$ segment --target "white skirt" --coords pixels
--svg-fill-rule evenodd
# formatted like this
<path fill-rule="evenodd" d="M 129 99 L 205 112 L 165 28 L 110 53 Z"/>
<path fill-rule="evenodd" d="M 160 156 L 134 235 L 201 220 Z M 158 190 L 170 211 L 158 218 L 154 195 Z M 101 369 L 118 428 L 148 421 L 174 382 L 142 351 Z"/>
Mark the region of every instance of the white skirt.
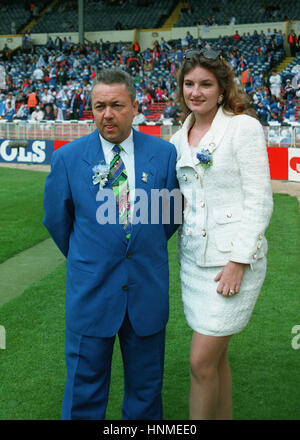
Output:
<path fill-rule="evenodd" d="M 217 292 L 218 283 L 213 280 L 223 267 L 201 267 L 196 265 L 194 261 L 183 254 L 181 258 L 181 268 L 180 272 L 182 292 L 182 299 L 184 307 L 184 311 L 188 325 L 195 331 L 201 334 L 213 336 L 225 336 L 237 333 L 244 329 L 250 318 L 265 278 L 266 270 L 266 258 L 259 259 L 253 266 L 253 271 L 249 264 L 245 269 L 240 291 L 238 294 L 231 297 L 225 297 Z"/>

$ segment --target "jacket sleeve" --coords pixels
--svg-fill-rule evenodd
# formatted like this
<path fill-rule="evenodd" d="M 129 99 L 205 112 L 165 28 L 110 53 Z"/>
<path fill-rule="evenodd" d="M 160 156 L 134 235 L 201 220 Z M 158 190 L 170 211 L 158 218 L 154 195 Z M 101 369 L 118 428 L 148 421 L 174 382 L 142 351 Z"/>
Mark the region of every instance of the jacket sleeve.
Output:
<path fill-rule="evenodd" d="M 239 119 L 233 145 L 234 151 L 238 164 L 241 177 L 241 182 L 244 199 L 243 209 L 241 223 L 234 241 L 230 259 L 232 261 L 248 264 L 252 264 L 256 262 L 259 251 L 263 243 L 266 243 L 264 236 L 265 231 L 268 225 L 272 214 L 273 206 L 272 190 L 270 178 L 268 157 L 263 129 L 260 123 L 255 119 L 251 117 L 243 115 Z"/>
<path fill-rule="evenodd" d="M 169 207 L 170 211 L 170 222 L 164 225 L 167 238 L 168 239 L 171 237 L 181 223 L 182 221 L 182 196 L 179 187 L 178 181 L 176 175 L 176 150 L 174 146 L 173 147 L 169 158 L 168 171 L 166 184 L 166 188 L 169 192 L 171 196 L 170 199 L 170 203 Z"/>
<path fill-rule="evenodd" d="M 43 221 L 43 223 L 48 230 L 55 243 L 64 255 L 67 256 L 69 247 L 69 239 L 73 224 L 74 210 L 69 183 L 66 169 L 62 154 L 61 155 L 59 150 L 53 153 L 50 173 L 47 177 L 45 185 L 44 200 L 44 209 L 45 215 Z"/>

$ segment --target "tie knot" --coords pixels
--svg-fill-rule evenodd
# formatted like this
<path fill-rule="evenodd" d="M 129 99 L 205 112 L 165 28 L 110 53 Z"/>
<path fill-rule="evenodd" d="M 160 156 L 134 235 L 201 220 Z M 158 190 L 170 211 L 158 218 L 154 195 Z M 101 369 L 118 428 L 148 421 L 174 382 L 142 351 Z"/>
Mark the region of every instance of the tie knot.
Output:
<path fill-rule="evenodd" d="M 114 145 L 113 150 L 116 154 L 118 154 L 122 151 L 122 147 L 119 145 Z"/>

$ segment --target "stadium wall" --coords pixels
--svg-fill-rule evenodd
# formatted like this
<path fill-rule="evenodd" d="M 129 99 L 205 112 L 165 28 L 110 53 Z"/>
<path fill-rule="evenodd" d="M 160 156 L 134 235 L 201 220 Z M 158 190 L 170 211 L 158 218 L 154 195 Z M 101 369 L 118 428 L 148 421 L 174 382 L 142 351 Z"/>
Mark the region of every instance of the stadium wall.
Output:
<path fill-rule="evenodd" d="M 300 30 L 300 21 L 296 22 L 282 22 L 246 24 L 233 26 L 213 26 L 175 27 L 165 30 L 165 29 L 123 30 L 119 31 L 115 30 L 96 32 L 85 32 L 85 39 L 92 42 L 101 40 L 105 41 L 116 42 L 122 41 L 127 42 L 132 42 L 135 38 L 139 43 L 142 51 L 152 47 L 153 41 L 160 40 L 162 36 L 166 41 L 171 40 L 179 39 L 185 36 L 188 30 L 194 38 L 210 39 L 219 37 L 220 35 L 225 36 L 233 36 L 237 29 L 240 35 L 249 31 L 252 35 L 255 29 L 259 34 L 262 30 L 266 33 L 270 27 L 273 32 L 273 29 L 281 30 L 285 35 L 290 29 L 294 28 L 297 34 Z M 60 32 L 58 33 L 35 33 L 31 35 L 34 45 L 45 45 L 49 35 L 55 41 L 57 36 L 70 38 L 76 45 L 79 41 L 79 32 Z M 0 49 L 1 51 L 6 43 L 10 49 L 15 49 L 22 44 L 22 35 L 2 35 L 0 38 Z"/>
<path fill-rule="evenodd" d="M 38 133 L 35 130 L 37 137 L 25 140 L 21 138 L 17 139 L 11 136 L 6 138 L 1 136 L 0 141 L 0 162 L 5 163 L 14 163 L 37 164 L 43 165 L 50 164 L 53 151 L 70 142 L 70 135 L 65 139 L 43 139 L 43 135 L 47 131 Z M 268 144 L 268 154 L 271 178 L 275 179 L 300 182 L 300 148 L 289 147 L 290 144 L 279 143 L 283 140 L 280 136 L 280 127 L 278 127 L 278 137 L 275 139 L 274 133 L 270 139 L 268 131 L 270 130 L 266 126 L 266 137 Z M 148 125 L 135 127 L 139 131 L 169 140 L 171 135 L 180 127 L 170 126 Z M 95 129 L 94 124 L 81 125 L 85 128 L 85 133 L 79 133 L 79 124 L 77 130 L 77 134 L 73 133 L 74 139 L 80 135 L 87 134 Z M 294 128 L 293 142 L 297 141 L 296 137 L 298 128 Z M 278 144 L 283 146 L 276 146 L 275 140 Z M 300 147 L 300 138 L 298 141 Z M 272 140 L 273 144 L 268 141 Z"/>

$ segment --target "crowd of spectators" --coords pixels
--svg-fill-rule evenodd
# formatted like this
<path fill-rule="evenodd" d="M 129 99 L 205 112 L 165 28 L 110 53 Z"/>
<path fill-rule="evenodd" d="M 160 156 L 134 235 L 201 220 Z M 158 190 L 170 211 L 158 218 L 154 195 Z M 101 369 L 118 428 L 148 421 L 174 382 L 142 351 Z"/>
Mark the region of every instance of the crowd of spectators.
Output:
<path fill-rule="evenodd" d="M 3 51 L 1 63 L 5 70 L 6 87 L 2 89 L 0 99 L 0 118 L 7 121 L 22 120 L 77 120 L 82 118 L 85 110 L 91 110 L 91 92 L 92 82 L 98 69 L 106 67 L 120 66 L 133 76 L 140 108 L 136 121 L 146 121 L 151 112 L 151 103 L 163 103 L 165 108 L 160 117 L 159 122 L 164 123 L 179 121 L 181 112 L 176 103 L 176 73 L 182 62 L 185 49 L 192 48 L 210 47 L 210 42 L 196 39 L 188 32 L 182 39 L 166 42 L 163 37 L 153 43 L 152 47 L 142 51 L 137 43 L 133 44 L 121 42 L 99 41 L 87 42 L 83 45 L 75 44 L 70 37 L 58 38 L 54 42 L 50 36 L 45 47 L 35 46 L 29 33 L 24 35 L 21 48 L 9 56 Z M 257 33 L 240 35 L 236 32 L 232 37 L 218 37 L 217 46 L 221 54 L 231 65 L 234 70 L 236 82 L 245 89 L 251 99 L 261 121 L 266 124 L 272 121 L 287 122 L 295 119 L 295 97 L 300 97 L 300 66 L 295 66 L 295 70 L 288 80 L 277 73 L 272 63 L 272 58 L 275 52 L 283 49 L 284 37 L 282 33 L 270 30 L 267 34 Z M 269 76 L 255 73 L 251 68 L 259 59 L 268 61 L 273 70 Z M 241 40 L 245 42 L 256 41 L 256 48 L 250 56 L 246 57 L 238 50 L 236 43 Z"/>

